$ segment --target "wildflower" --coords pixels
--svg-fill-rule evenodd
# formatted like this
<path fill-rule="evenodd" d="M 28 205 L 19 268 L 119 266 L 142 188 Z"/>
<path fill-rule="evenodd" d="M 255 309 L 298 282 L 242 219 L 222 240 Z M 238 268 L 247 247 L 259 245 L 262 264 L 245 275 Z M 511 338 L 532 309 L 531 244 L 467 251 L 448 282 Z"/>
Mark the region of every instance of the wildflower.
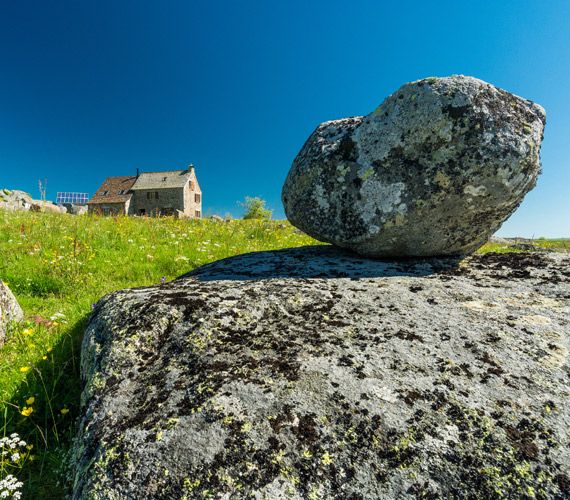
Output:
<path fill-rule="evenodd" d="M 15 476 L 9 474 L 0 481 L 0 498 L 8 498 L 19 499 L 21 498 L 21 493 L 20 488 L 22 488 L 23 484 L 22 482 L 18 480 Z"/>
<path fill-rule="evenodd" d="M 60 412 L 62 415 L 66 415 L 70 410 L 67 408 L 65 407 L 61 409 Z"/>
<path fill-rule="evenodd" d="M 33 409 L 30 405 L 30 407 L 24 407 L 20 412 L 23 416 L 27 417 L 30 416 L 33 411 Z"/>
<path fill-rule="evenodd" d="M 26 400 L 26 404 L 29 406 L 33 405 L 33 404 L 35 401 L 35 397 L 32 396 L 27 399 Z"/>
<path fill-rule="evenodd" d="M 22 366 L 24 367 L 20 367 L 20 372 L 23 373 L 27 373 L 30 369 L 30 367 L 28 366 Z"/>
<path fill-rule="evenodd" d="M 64 313 L 58 312 L 56 313 L 50 317 L 50 320 L 54 321 L 58 320 L 62 320 L 65 319 L 65 315 L 63 314 Z"/>
<path fill-rule="evenodd" d="M 96 307 L 96 303 L 92 303 L 91 305 L 91 309 L 94 310 Z"/>
<path fill-rule="evenodd" d="M 28 336 L 34 333 L 32 328 L 27 328 L 22 331 L 22 333 L 23 335 Z"/>
<path fill-rule="evenodd" d="M 48 359 L 47 355 L 44 355 L 42 358 L 42 360 L 47 360 Z"/>
<path fill-rule="evenodd" d="M 164 276 L 162 276 L 160 280 L 160 281 L 163 285 L 166 281 L 166 277 Z"/>
<path fill-rule="evenodd" d="M 51 348 L 51 347 L 47 349 L 48 354 L 49 353 L 52 352 L 53 348 Z"/>

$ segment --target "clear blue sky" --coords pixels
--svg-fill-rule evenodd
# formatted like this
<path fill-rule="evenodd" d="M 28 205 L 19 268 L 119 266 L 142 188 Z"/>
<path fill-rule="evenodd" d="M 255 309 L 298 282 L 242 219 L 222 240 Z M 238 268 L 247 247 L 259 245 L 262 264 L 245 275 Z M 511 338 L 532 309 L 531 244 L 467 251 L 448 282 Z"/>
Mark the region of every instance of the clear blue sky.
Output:
<path fill-rule="evenodd" d="M 461 73 L 476 76 L 545 106 L 548 120 L 542 152 L 543 172 L 538 185 L 499 233 L 505 235 L 570 236 L 570 2 L 565 0 L 537 1 L 281 1 L 146 1 L 136 0 L 48 1 L 0 0 L 0 187 L 19 188 L 38 196 L 37 179 L 48 178 L 48 198 L 55 198 L 55 191 L 84 191 L 92 193 L 107 175 L 132 175 L 137 167 L 143 170 L 178 169 L 194 162 L 204 194 L 204 213 L 241 213 L 237 201 L 248 195 L 265 197 L 277 217 L 284 217 L 280 197 L 281 186 L 296 152 L 320 121 L 368 113 L 401 84 L 421 78 Z"/>

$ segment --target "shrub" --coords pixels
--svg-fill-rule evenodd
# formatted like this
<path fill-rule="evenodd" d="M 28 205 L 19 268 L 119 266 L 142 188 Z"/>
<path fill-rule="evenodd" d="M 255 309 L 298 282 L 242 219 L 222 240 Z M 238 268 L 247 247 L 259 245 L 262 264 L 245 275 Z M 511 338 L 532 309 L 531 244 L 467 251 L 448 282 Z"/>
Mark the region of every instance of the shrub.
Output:
<path fill-rule="evenodd" d="M 259 197 L 246 197 L 245 202 L 241 203 L 245 210 L 244 214 L 243 219 L 259 219 L 268 220 L 272 218 L 272 210 L 266 208 L 266 201 Z"/>

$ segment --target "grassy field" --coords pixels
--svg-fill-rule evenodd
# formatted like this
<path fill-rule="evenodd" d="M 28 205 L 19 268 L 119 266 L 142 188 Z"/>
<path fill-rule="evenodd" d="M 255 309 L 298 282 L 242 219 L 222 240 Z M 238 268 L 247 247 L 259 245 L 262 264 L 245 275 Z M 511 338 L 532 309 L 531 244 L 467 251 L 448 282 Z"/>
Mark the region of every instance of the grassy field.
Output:
<path fill-rule="evenodd" d="M 220 222 L 205 220 L 186 221 L 169 219 L 77 217 L 65 215 L 0 211 L 0 279 L 8 284 L 19 300 L 26 314 L 27 321 L 12 329 L 0 351 L 0 423 L 3 427 L 1 437 L 16 432 L 27 442 L 19 459 L 12 462 L 3 458 L 0 462 L 0 479 L 13 472 L 23 483 L 24 498 L 62 498 L 69 487 L 66 458 L 75 429 L 80 395 L 79 360 L 81 337 L 93 304 L 105 294 L 121 288 L 156 284 L 176 277 L 208 262 L 246 252 L 316 244 L 314 240 L 297 232 L 287 223 L 279 221 L 242 221 Z M 546 247 L 564 247 L 569 241 L 535 240 L 538 245 Z M 490 244 L 479 251 L 513 251 L 504 245 Z"/>

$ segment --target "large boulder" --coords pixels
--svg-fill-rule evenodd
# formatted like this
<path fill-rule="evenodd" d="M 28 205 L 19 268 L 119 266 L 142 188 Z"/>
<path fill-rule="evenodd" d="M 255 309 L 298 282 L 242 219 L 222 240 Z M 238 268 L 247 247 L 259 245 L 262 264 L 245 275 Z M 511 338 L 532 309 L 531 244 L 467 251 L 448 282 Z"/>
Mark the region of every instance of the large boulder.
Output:
<path fill-rule="evenodd" d="M 34 212 L 57 213 L 66 213 L 67 209 L 63 206 L 59 206 L 50 201 L 34 200 L 29 210 Z"/>
<path fill-rule="evenodd" d="M 61 205 L 58 207 L 62 208 L 62 212 L 74 215 L 84 215 L 88 213 L 88 206 L 86 205 L 75 204 L 69 203 L 65 203 Z"/>
<path fill-rule="evenodd" d="M 10 322 L 17 321 L 21 321 L 23 318 L 23 312 L 15 297 L 8 287 L 0 280 L 0 347 L 4 342 L 7 328 Z"/>
<path fill-rule="evenodd" d="M 29 193 L 19 190 L 0 189 L 0 209 L 3 209 L 11 211 L 31 211 L 38 212 L 61 213 L 65 213 L 66 211 L 65 207 L 57 205 L 50 201 L 38 200 L 33 199 Z"/>
<path fill-rule="evenodd" d="M 287 218 L 298 228 L 317 239 L 350 249 L 367 256 L 429 256 L 471 253 L 486 241 L 518 206 L 527 192 L 534 187 L 540 170 L 539 152 L 545 123 L 545 113 L 542 107 L 477 79 L 462 75 L 443 78 L 429 78 L 404 85 L 367 116 L 324 122 L 311 135 L 294 161 L 283 188 L 282 198 Z"/>
<path fill-rule="evenodd" d="M 28 193 L 18 190 L 0 189 L 0 209 L 3 209 L 11 211 L 26 211 L 30 209 L 34 201 Z"/>
<path fill-rule="evenodd" d="M 460 265 L 451 260 L 384 262 L 365 260 L 334 247 L 313 247 L 244 255 L 205 266 L 166 285 L 115 292 L 101 300 L 93 312 L 83 342 L 81 367 L 84 384 L 79 433 L 74 449 L 75 475 L 73 498 L 107 499 L 170 498 L 333 498 L 337 499 L 448 498 L 555 498 L 570 495 L 569 314 L 570 254 L 522 254 L 474 256 Z"/>

